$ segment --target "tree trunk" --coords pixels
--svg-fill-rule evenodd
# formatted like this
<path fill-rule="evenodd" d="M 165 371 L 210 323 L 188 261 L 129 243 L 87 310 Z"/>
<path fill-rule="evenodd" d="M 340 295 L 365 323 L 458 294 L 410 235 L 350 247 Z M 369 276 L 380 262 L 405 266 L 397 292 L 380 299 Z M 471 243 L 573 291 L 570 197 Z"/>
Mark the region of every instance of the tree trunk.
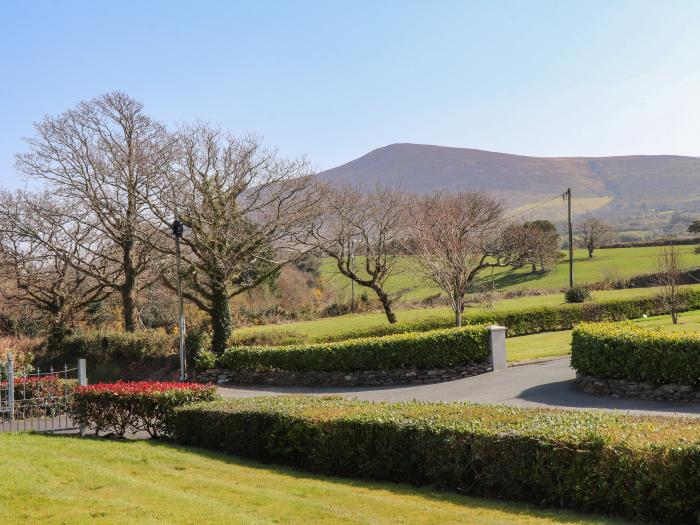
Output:
<path fill-rule="evenodd" d="M 123 322 L 125 331 L 129 332 L 133 332 L 137 330 L 139 323 L 139 316 L 138 312 L 136 288 L 135 284 L 131 283 L 129 278 L 120 288 L 120 292 L 122 300 L 123 316 Z"/>
<path fill-rule="evenodd" d="M 133 244 L 133 240 L 128 239 L 122 244 L 123 256 L 123 262 L 124 280 L 120 288 L 123 310 L 123 322 L 125 331 L 130 332 L 136 331 L 139 326 L 139 316 L 137 304 L 137 272 L 134 263 L 132 252 Z"/>
<path fill-rule="evenodd" d="M 211 317 L 213 334 L 212 339 L 212 351 L 217 354 L 223 353 L 227 347 L 227 343 L 232 331 L 232 316 L 227 288 L 225 284 L 220 282 L 212 284 L 212 308 Z"/>
<path fill-rule="evenodd" d="M 535 263 L 531 263 L 531 273 L 534 274 L 537 272 L 537 268 Z"/>
<path fill-rule="evenodd" d="M 463 307 L 462 298 L 458 297 L 453 301 L 455 317 L 455 327 L 462 327 L 462 313 Z"/>
<path fill-rule="evenodd" d="M 397 318 L 395 314 L 392 309 L 392 302 L 387 294 L 381 289 L 374 289 L 382 305 L 387 318 L 389 323 L 393 324 L 397 322 Z"/>
<path fill-rule="evenodd" d="M 594 247 L 588 247 L 588 254 L 589 258 L 593 258 Z"/>

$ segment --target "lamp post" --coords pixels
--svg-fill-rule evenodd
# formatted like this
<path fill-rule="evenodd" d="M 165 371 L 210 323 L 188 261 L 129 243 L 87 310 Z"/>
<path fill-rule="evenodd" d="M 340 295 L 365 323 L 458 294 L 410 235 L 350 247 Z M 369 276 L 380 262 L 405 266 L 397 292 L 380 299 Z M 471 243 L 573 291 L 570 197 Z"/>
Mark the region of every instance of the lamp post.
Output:
<path fill-rule="evenodd" d="M 180 369 L 180 381 L 186 381 L 186 366 L 185 343 L 185 325 L 184 306 L 182 289 L 181 264 L 180 239 L 184 232 L 184 226 L 176 217 L 172 224 L 172 231 L 175 238 L 176 253 L 177 287 L 179 306 L 179 347 Z"/>

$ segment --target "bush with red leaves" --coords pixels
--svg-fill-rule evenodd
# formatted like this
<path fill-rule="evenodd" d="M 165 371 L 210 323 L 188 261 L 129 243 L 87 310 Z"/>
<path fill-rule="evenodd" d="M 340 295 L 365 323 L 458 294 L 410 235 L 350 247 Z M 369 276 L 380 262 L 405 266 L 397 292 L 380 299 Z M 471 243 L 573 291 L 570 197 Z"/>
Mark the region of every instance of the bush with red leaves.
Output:
<path fill-rule="evenodd" d="M 152 437 L 166 437 L 171 435 L 175 407 L 198 401 L 209 401 L 217 398 L 216 388 L 212 386 L 188 383 L 139 381 L 141 382 L 130 382 L 104 383 L 77 387 L 70 411 L 73 421 L 95 431 L 96 436 L 101 432 L 110 433 L 122 437 L 129 433 L 145 432 Z"/>

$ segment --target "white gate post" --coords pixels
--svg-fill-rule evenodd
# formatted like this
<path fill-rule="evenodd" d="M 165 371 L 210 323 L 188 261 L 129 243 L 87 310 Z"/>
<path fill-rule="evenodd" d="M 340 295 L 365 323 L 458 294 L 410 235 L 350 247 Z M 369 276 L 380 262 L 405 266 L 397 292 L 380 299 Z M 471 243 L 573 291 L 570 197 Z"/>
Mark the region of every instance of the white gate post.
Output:
<path fill-rule="evenodd" d="M 489 357 L 489 362 L 492 366 L 494 371 L 503 370 L 507 368 L 506 343 L 506 327 L 496 325 L 488 326 L 489 334 L 489 348 L 490 352 Z"/>
<path fill-rule="evenodd" d="M 78 386 L 86 386 L 87 384 L 86 363 L 86 359 L 82 358 L 83 359 L 78 359 Z M 79 431 L 81 437 L 84 437 L 86 433 L 86 428 L 84 424 L 80 424 Z"/>
<path fill-rule="evenodd" d="M 14 360 L 12 352 L 8 352 L 7 357 L 7 374 L 8 396 L 8 405 L 10 416 L 10 421 L 14 420 L 15 403 L 14 392 L 15 383 L 14 382 Z"/>

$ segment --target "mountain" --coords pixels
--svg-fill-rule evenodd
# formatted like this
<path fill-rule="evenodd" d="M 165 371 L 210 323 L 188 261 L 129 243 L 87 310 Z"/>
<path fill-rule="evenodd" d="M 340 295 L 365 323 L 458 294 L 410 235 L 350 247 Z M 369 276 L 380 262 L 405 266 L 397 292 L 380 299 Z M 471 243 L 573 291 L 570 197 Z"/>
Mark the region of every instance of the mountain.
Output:
<path fill-rule="evenodd" d="M 526 210 L 535 205 L 557 218 L 563 214 L 563 208 L 557 200 L 538 206 L 547 196 L 563 192 L 571 186 L 574 197 L 574 212 L 580 214 L 594 211 L 598 214 L 629 218 L 637 215 L 648 220 L 656 213 L 673 211 L 691 213 L 700 209 L 700 158 L 668 155 L 645 155 L 602 157 L 532 157 L 472 149 L 413 144 L 393 144 L 372 151 L 357 159 L 321 173 L 320 177 L 326 180 L 370 187 L 379 184 L 402 187 L 413 192 L 425 193 L 437 190 L 478 189 L 503 197 L 511 208 Z"/>

